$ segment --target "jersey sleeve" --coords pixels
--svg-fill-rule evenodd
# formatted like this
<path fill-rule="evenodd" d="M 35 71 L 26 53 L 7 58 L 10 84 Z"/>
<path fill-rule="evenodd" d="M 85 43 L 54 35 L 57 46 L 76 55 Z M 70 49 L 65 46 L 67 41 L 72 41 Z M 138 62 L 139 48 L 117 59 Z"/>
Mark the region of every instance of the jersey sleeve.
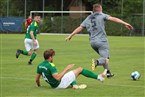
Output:
<path fill-rule="evenodd" d="M 80 26 L 85 27 L 86 27 L 86 25 L 88 21 L 89 15 L 81 24 Z"/>
<path fill-rule="evenodd" d="M 108 19 L 110 15 L 106 14 L 103 14 L 104 19 L 105 21 L 108 20 Z"/>
<path fill-rule="evenodd" d="M 39 66 L 37 66 L 37 74 L 40 74 L 41 76 L 42 73 L 40 69 L 39 70 Z"/>

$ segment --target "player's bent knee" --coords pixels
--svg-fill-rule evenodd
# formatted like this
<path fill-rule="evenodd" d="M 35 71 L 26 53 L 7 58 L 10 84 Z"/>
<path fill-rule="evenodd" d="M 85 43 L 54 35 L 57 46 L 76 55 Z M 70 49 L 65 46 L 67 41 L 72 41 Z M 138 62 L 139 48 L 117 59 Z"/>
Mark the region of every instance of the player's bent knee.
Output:
<path fill-rule="evenodd" d="M 77 68 L 80 72 L 84 69 L 82 67 L 79 67 Z"/>
<path fill-rule="evenodd" d="M 38 50 L 39 49 L 34 49 L 34 51 L 37 55 Z"/>
<path fill-rule="evenodd" d="M 72 70 L 78 73 L 82 72 L 83 68 L 81 67 L 79 67 L 74 70 Z"/>
<path fill-rule="evenodd" d="M 102 57 L 97 60 L 97 65 L 102 65 L 106 64 L 106 60 L 108 59 Z"/>
<path fill-rule="evenodd" d="M 32 52 L 30 50 L 28 53 L 28 56 L 31 56 L 32 54 Z"/>
<path fill-rule="evenodd" d="M 81 67 L 79 67 L 74 70 L 73 71 L 76 77 L 78 77 L 82 71 L 84 69 Z"/>

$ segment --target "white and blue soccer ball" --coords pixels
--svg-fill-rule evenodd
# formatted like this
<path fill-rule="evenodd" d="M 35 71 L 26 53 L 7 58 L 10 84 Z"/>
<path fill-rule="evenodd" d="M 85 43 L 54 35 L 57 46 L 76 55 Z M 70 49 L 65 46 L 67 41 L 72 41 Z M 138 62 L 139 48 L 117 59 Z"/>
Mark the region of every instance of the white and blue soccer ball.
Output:
<path fill-rule="evenodd" d="M 134 80 L 139 80 L 141 75 L 140 74 L 138 71 L 135 71 L 131 73 L 131 78 Z"/>

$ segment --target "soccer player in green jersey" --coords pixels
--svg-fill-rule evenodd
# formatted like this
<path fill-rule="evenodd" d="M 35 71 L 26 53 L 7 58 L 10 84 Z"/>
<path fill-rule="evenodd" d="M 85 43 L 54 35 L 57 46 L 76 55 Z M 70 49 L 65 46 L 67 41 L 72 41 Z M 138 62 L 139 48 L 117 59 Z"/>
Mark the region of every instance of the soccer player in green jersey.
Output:
<path fill-rule="evenodd" d="M 86 85 L 77 85 L 76 83 L 76 79 L 80 74 L 86 77 L 96 79 L 94 80 L 104 81 L 106 73 L 107 73 L 107 70 L 103 72 L 104 73 L 98 75 L 93 73 L 94 72 L 92 72 L 81 67 L 79 67 L 73 70 L 69 71 L 69 69 L 71 69 L 74 65 L 75 64 L 70 64 L 60 73 L 58 73 L 55 65 L 53 62 L 54 54 L 55 56 L 55 51 L 53 49 L 49 49 L 43 52 L 45 53 L 43 55 L 45 60 L 38 65 L 37 68 L 36 83 L 38 87 L 41 86 L 40 83 L 40 78 L 42 74 L 43 79 L 53 88 L 60 89 L 64 89 L 70 86 L 71 84 L 73 88 L 77 89 L 79 89 L 77 88 L 82 89 L 86 88 Z M 67 72 L 68 71 L 70 72 Z"/>
<path fill-rule="evenodd" d="M 24 42 L 26 50 L 22 50 L 18 49 L 16 53 L 16 58 L 18 58 L 20 54 L 27 55 L 27 56 L 31 56 L 31 57 L 28 63 L 30 66 L 32 63 L 32 62 L 35 58 L 36 57 L 39 46 L 39 45 L 38 41 L 36 37 L 37 37 L 38 28 L 38 24 L 40 20 L 40 16 L 36 15 L 35 15 L 32 23 L 28 26 L 27 31 L 25 35 L 25 39 Z M 33 51 L 35 52 L 32 52 Z"/>

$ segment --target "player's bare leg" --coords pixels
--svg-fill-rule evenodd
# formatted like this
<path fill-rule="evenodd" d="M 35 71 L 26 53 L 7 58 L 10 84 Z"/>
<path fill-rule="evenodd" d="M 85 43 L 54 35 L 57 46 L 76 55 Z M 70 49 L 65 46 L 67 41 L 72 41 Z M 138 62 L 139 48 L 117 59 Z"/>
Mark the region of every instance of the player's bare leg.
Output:
<path fill-rule="evenodd" d="M 102 82 L 105 80 L 105 76 L 104 73 L 98 75 L 86 69 L 84 69 L 81 67 L 78 68 L 74 70 L 73 71 L 76 77 L 78 77 L 80 74 L 86 77 L 91 78 L 98 80 Z"/>

